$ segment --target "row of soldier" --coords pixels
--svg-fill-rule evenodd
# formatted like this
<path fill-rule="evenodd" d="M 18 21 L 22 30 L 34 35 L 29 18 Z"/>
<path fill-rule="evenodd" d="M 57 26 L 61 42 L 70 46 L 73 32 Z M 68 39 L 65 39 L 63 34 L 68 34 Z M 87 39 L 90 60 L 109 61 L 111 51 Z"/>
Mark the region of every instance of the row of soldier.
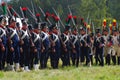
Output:
<path fill-rule="evenodd" d="M 21 29 L 19 24 L 18 22 L 17 24 L 15 19 L 11 17 L 9 17 L 8 21 L 9 25 L 6 25 L 6 20 L 5 16 L 1 15 L 0 18 L 0 70 L 4 70 L 5 69 L 14 71 L 15 70 L 30 71 L 30 69 L 38 70 L 39 68 L 42 69 L 47 68 L 47 64 L 49 57 L 50 59 L 50 63 L 52 68 L 57 69 L 60 59 L 62 60 L 62 66 L 70 66 L 72 60 L 72 65 L 77 67 L 81 64 L 85 64 L 86 66 L 90 66 L 94 63 L 93 61 L 93 57 L 95 57 L 95 61 L 96 65 L 104 66 L 104 60 L 109 66 L 111 63 L 111 58 L 114 65 L 115 64 L 120 64 L 120 49 L 119 51 L 120 45 L 120 35 L 118 31 L 117 30 L 113 30 L 112 34 L 109 34 L 108 30 L 104 29 L 102 33 L 102 35 L 100 29 L 96 29 L 96 33 L 92 33 L 88 34 L 84 28 L 82 27 L 81 26 L 79 30 L 75 28 L 72 31 L 70 26 L 68 25 L 65 26 L 65 29 L 63 33 L 60 33 L 59 28 L 58 30 L 57 25 L 53 24 L 48 28 L 48 26 L 46 22 L 42 22 L 34 25 L 35 26 L 29 25 L 28 25 L 26 21 L 22 19 L 22 27 Z M 105 56 L 105 61 L 104 59 Z"/>

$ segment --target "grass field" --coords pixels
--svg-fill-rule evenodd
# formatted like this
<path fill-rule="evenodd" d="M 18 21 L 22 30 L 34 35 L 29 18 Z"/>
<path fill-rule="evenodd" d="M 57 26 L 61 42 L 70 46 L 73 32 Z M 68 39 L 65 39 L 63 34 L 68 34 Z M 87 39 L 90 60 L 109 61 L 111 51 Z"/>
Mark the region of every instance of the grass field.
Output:
<path fill-rule="evenodd" d="M 71 67 L 67 67 L 54 70 L 52 69 L 48 69 L 35 71 L 25 72 L 0 72 L 0 80 L 120 80 L 120 66 L 106 66 L 102 67 L 98 66 L 93 66 L 91 67 L 77 67 L 79 68 Z"/>

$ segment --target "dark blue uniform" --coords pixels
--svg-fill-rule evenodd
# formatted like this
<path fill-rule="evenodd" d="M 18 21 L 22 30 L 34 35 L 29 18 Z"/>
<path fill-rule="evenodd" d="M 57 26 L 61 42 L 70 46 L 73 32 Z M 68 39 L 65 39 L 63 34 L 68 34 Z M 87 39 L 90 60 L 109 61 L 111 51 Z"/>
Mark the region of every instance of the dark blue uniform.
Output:
<path fill-rule="evenodd" d="M 40 56 L 41 58 L 41 39 L 39 34 L 35 32 L 32 32 L 31 37 L 32 35 L 32 40 L 34 44 L 34 50 L 32 59 L 34 66 L 34 67 L 39 64 Z"/>
<path fill-rule="evenodd" d="M 71 53 L 72 61 L 73 65 L 77 65 L 75 66 L 78 67 L 80 59 L 80 42 L 77 35 L 73 34 L 72 34 L 70 39 L 72 43 L 72 49 Z M 73 48 L 73 46 L 74 46 L 74 47 Z"/>
<path fill-rule="evenodd" d="M 2 41 L 0 43 L 0 49 L 1 47 L 0 52 L 0 70 L 4 69 L 6 57 L 6 50 L 3 51 L 2 48 L 6 49 L 6 47 L 7 39 L 5 30 L 1 25 L 0 27 L 0 38 Z"/>
<path fill-rule="evenodd" d="M 22 43 L 21 47 L 23 50 L 23 52 L 19 55 L 21 55 L 20 58 L 20 63 L 21 67 L 28 66 L 29 66 L 30 54 L 30 38 L 28 34 L 28 31 L 26 30 L 20 30 L 21 38 L 22 42 L 23 40 L 23 45 Z"/>
<path fill-rule="evenodd" d="M 19 37 L 17 33 L 16 29 L 10 28 L 8 29 L 9 35 L 10 40 L 11 38 L 12 43 L 8 43 L 9 50 L 8 57 L 8 63 L 10 63 L 10 65 L 13 65 L 13 62 L 18 63 L 19 63 L 20 59 L 20 54 L 19 41 Z M 14 52 L 11 52 L 10 49 L 12 46 L 14 48 Z"/>
<path fill-rule="evenodd" d="M 94 42 L 94 46 L 96 50 L 95 55 L 96 63 L 97 65 L 99 60 L 99 64 L 102 66 L 104 66 L 104 41 L 105 41 L 103 37 L 102 36 L 98 37 L 96 35 Z"/>
<path fill-rule="evenodd" d="M 51 66 L 54 68 L 58 68 L 59 59 L 60 55 L 60 41 L 58 35 L 54 33 L 53 32 L 50 36 L 51 41 L 52 39 L 51 46 L 50 56 L 51 62 Z M 53 44 L 52 45 L 52 43 L 53 43 Z"/>
<path fill-rule="evenodd" d="M 42 39 L 42 45 L 45 49 L 44 50 L 41 54 L 40 60 L 41 68 L 46 68 L 47 67 L 47 63 L 49 56 L 50 43 L 49 39 L 49 35 L 46 33 L 42 31 L 40 35 Z"/>
<path fill-rule="evenodd" d="M 62 66 L 64 67 L 65 66 L 69 66 L 70 64 L 70 45 L 69 38 L 68 34 L 63 33 L 61 36 L 62 41 L 62 45 L 61 50 L 62 51 L 61 54 Z"/>
<path fill-rule="evenodd" d="M 86 65 L 89 65 L 90 63 L 90 47 L 89 49 L 90 45 L 90 36 L 86 34 L 85 34 L 80 37 L 81 51 L 81 57 L 80 55 L 81 59 L 81 62 L 85 62 L 84 61 L 86 57 Z"/>

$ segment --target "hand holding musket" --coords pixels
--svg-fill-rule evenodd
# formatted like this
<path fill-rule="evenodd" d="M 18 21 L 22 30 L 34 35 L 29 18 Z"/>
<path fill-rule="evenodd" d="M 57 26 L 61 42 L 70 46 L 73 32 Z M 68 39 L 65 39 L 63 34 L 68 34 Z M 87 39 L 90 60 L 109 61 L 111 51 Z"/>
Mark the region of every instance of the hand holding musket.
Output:
<path fill-rule="evenodd" d="M 56 52 L 55 49 L 55 42 L 52 41 L 51 46 L 51 52 L 55 53 Z"/>
<path fill-rule="evenodd" d="M 58 36 L 61 42 L 63 50 L 66 52 L 67 52 L 66 44 L 65 44 L 60 36 Z"/>
<path fill-rule="evenodd" d="M 55 44 L 54 40 L 51 39 L 51 37 L 49 37 L 51 43 L 50 48 L 51 46 L 51 52 L 54 53 L 55 51 Z"/>
<path fill-rule="evenodd" d="M 45 48 L 42 44 L 42 46 L 41 49 L 42 47 L 41 52 L 43 53 L 45 49 Z"/>
<path fill-rule="evenodd" d="M 76 53 L 75 46 L 73 43 L 73 42 L 70 41 L 70 42 L 72 46 L 72 52 L 75 53 Z"/>
<path fill-rule="evenodd" d="M 30 37 L 31 47 L 32 51 L 35 53 L 37 53 L 38 50 L 37 49 L 35 46 L 35 44 L 33 42 L 31 38 Z"/>
<path fill-rule="evenodd" d="M 53 40 L 51 43 L 52 48 L 53 47 L 55 46 L 55 42 Z"/>
<path fill-rule="evenodd" d="M 33 42 L 31 36 L 30 38 L 30 49 L 32 53 L 35 53 L 36 52 L 34 43 Z"/>
<path fill-rule="evenodd" d="M 10 37 L 8 39 L 8 46 L 11 52 L 14 52 L 14 48 L 12 47 L 11 46 L 13 42 L 12 41 Z"/>
<path fill-rule="evenodd" d="M 34 47 L 35 46 L 31 38 L 30 39 L 31 47 Z"/>
<path fill-rule="evenodd" d="M 67 51 L 66 44 L 63 43 L 62 45 L 63 47 L 63 49 L 66 53 Z"/>
<path fill-rule="evenodd" d="M 37 51 L 37 48 L 34 47 L 34 53 L 37 53 L 38 49 Z"/>
<path fill-rule="evenodd" d="M 51 50 L 53 53 L 56 52 L 55 49 L 55 42 L 53 41 L 51 41 Z"/>
<path fill-rule="evenodd" d="M 11 39 L 10 38 L 9 36 L 8 40 L 8 44 L 11 45 L 13 43 Z"/>
<path fill-rule="evenodd" d="M 55 45 L 54 39 L 53 41 L 50 37 L 49 39 L 51 43 L 51 47 L 54 47 Z"/>
<path fill-rule="evenodd" d="M 24 42 L 21 38 L 20 41 L 21 42 L 19 42 L 21 46 L 25 43 Z"/>
<path fill-rule="evenodd" d="M 13 52 L 14 52 L 14 48 L 12 47 L 10 47 L 10 51 Z"/>
<path fill-rule="evenodd" d="M 20 47 L 20 53 L 23 53 L 23 49 L 24 48 Z"/>
<path fill-rule="evenodd" d="M 4 52 L 5 52 L 5 48 L 3 44 L 1 42 L 0 47 L 1 51 Z"/>
<path fill-rule="evenodd" d="M 2 39 L 0 39 L 0 43 L 2 43 Z"/>
<path fill-rule="evenodd" d="M 75 53 L 76 53 L 75 46 L 72 42 L 72 52 Z"/>

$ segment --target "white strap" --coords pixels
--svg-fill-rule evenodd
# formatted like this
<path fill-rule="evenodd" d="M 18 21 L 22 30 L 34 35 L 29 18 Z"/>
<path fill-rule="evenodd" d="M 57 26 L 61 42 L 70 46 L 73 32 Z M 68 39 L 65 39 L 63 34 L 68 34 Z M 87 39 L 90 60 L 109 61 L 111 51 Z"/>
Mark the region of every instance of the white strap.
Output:
<path fill-rule="evenodd" d="M 23 39 L 27 36 L 28 36 L 27 29 L 26 31 L 22 30 L 21 31 L 23 32 L 23 36 L 20 38 Z"/>
<path fill-rule="evenodd" d="M 83 41 L 81 40 L 85 41 L 84 38 L 88 36 L 87 35 L 86 33 L 85 35 L 81 36 L 80 41 Z"/>
<path fill-rule="evenodd" d="M 66 36 L 66 41 L 65 39 L 64 44 L 69 40 L 69 36 L 63 33 L 64 35 L 65 38 Z"/>
<path fill-rule="evenodd" d="M 2 30 L 2 35 L 1 33 L 0 37 L 4 37 L 2 36 L 6 35 L 6 33 L 4 29 L 2 28 L 0 28 L 1 32 Z"/>
<path fill-rule="evenodd" d="M 55 36 L 54 42 L 55 42 L 59 39 L 57 35 L 56 34 L 52 34 Z"/>
<path fill-rule="evenodd" d="M 10 28 L 10 30 L 14 31 L 13 32 L 10 37 L 11 39 L 16 33 L 17 35 L 16 29 L 14 29 Z"/>
<path fill-rule="evenodd" d="M 35 43 L 39 38 L 40 40 L 40 38 L 39 34 L 34 33 L 34 34 L 36 37 L 34 40 Z"/>
<path fill-rule="evenodd" d="M 76 43 L 78 39 L 77 36 L 74 35 L 72 36 L 76 38 L 75 39 L 73 43 L 75 46 L 75 42 Z"/>
<path fill-rule="evenodd" d="M 47 33 L 46 33 L 42 31 L 41 33 L 45 35 L 42 39 L 43 42 L 48 36 Z"/>

